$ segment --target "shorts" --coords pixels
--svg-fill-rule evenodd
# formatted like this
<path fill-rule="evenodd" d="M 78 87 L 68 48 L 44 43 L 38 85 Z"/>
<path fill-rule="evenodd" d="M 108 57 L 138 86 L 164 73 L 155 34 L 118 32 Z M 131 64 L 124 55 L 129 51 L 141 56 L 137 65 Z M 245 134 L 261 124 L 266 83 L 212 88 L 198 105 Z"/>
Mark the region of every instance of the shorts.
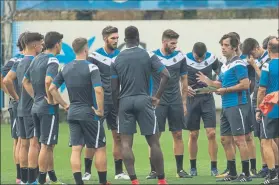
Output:
<path fill-rule="evenodd" d="M 254 133 L 254 137 L 256 137 L 260 138 L 261 136 L 262 125 L 261 127 L 262 123 L 262 120 L 256 120 L 256 111 L 257 110 L 253 109 L 254 115 L 253 114 L 254 118 L 254 127 L 253 125 Z"/>
<path fill-rule="evenodd" d="M 249 112 L 248 111 L 247 121 L 246 119 L 248 126 L 248 133 L 250 133 L 254 131 L 254 126 L 256 125 L 256 121 L 255 114 L 254 110 L 252 106 L 251 97 L 249 96 L 246 98 L 248 99 L 248 103 L 249 107 L 248 106 Z"/>
<path fill-rule="evenodd" d="M 247 121 L 249 114 L 249 104 L 243 104 L 245 105 L 240 105 L 223 109 L 221 115 L 221 119 L 220 128 L 221 136 L 236 136 L 245 135 L 249 133 L 250 133 L 249 125 L 247 122 Z"/>
<path fill-rule="evenodd" d="M 216 110 L 214 98 L 212 94 L 206 94 L 204 95 L 196 95 L 195 97 L 191 97 L 187 98 L 187 114 L 185 117 L 185 122 L 186 130 L 190 130 L 191 131 L 200 129 L 200 125 L 201 119 L 202 118 L 204 124 L 204 128 L 216 128 Z"/>
<path fill-rule="evenodd" d="M 163 132 L 165 131 L 166 119 L 168 119 L 169 131 L 173 132 L 180 131 L 184 128 L 185 128 L 184 123 L 184 114 L 183 105 L 182 103 L 180 104 L 171 104 L 165 105 L 167 104 L 161 104 L 156 107 L 156 114 L 158 121 L 159 128 L 159 132 Z"/>
<path fill-rule="evenodd" d="M 109 130 L 117 130 L 117 114 L 115 109 L 113 105 L 114 104 L 105 104 L 104 111 L 104 115 L 101 119 L 100 121 L 103 125 L 104 120 L 106 119 L 107 126 Z"/>
<path fill-rule="evenodd" d="M 261 139 L 271 139 L 278 138 L 279 134 L 279 118 L 269 118 L 266 116 L 265 115 L 262 119 L 261 129 L 261 133 L 260 135 Z"/>
<path fill-rule="evenodd" d="M 26 116 L 24 117 L 18 117 L 19 133 L 19 137 L 23 139 L 28 139 L 32 138 L 36 136 L 36 131 L 34 122 L 32 116 Z"/>
<path fill-rule="evenodd" d="M 130 96 L 121 98 L 119 102 L 118 127 L 118 133 L 128 135 L 132 135 L 137 132 L 136 127 L 137 127 L 136 122 L 138 122 L 140 129 L 142 135 L 152 135 L 158 132 L 158 128 L 156 115 L 155 114 L 155 110 L 152 106 L 152 101 L 151 97 L 143 95 L 138 95 L 136 96 Z"/>
<path fill-rule="evenodd" d="M 52 115 L 50 114 L 42 114 L 35 113 L 33 116 L 34 123 L 35 125 L 36 135 L 38 138 L 40 143 L 47 145 L 54 145 L 58 143 L 59 124 L 59 114 Z"/>
<path fill-rule="evenodd" d="M 11 100 L 11 102 L 12 108 L 8 109 L 10 116 L 11 132 L 11 134 L 12 138 L 17 139 L 18 139 L 19 133 L 19 127 L 18 123 L 17 112 L 18 102 L 16 101 Z"/>
<path fill-rule="evenodd" d="M 89 121 L 85 120 L 68 120 L 69 124 L 70 132 L 70 141 L 69 146 L 82 146 L 86 145 L 87 148 L 96 148 L 94 149 L 100 148 L 106 146 L 106 139 L 103 124 L 102 125 L 98 119 L 98 121 L 92 120 Z"/>

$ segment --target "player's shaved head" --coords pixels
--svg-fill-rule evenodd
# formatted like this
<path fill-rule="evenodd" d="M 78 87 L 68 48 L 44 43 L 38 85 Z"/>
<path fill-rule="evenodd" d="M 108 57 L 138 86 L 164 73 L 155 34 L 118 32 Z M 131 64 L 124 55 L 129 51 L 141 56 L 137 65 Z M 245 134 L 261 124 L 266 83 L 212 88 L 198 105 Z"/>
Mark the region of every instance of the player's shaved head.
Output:
<path fill-rule="evenodd" d="M 179 34 L 174 31 L 175 30 L 168 29 L 164 31 L 162 36 L 162 40 L 169 39 L 178 39 L 179 38 Z"/>
<path fill-rule="evenodd" d="M 193 52 L 199 57 L 203 57 L 207 51 L 207 47 L 206 46 L 203 42 L 198 42 L 194 44 L 193 48 Z"/>
<path fill-rule="evenodd" d="M 103 38 L 107 37 L 112 34 L 114 33 L 118 33 L 118 28 L 112 26 L 108 26 L 106 27 L 102 30 L 102 34 Z"/>
<path fill-rule="evenodd" d="M 264 39 L 262 45 L 263 49 L 267 50 L 268 46 L 268 42 L 272 39 L 277 37 L 274 36 L 268 36 L 268 37 Z"/>
<path fill-rule="evenodd" d="M 253 38 L 248 38 L 244 40 L 242 47 L 242 53 L 245 55 L 250 55 L 253 50 L 258 47 L 259 47 L 259 43 Z"/>
<path fill-rule="evenodd" d="M 87 45 L 88 43 L 86 38 L 83 38 L 79 37 L 81 38 L 77 38 L 73 41 L 72 46 L 73 49 L 76 54 L 78 54 L 82 52 Z"/>
<path fill-rule="evenodd" d="M 278 38 L 274 38 L 270 40 L 268 44 L 268 49 L 270 53 L 274 54 L 278 54 L 279 52 L 279 39 Z"/>
<path fill-rule="evenodd" d="M 125 39 L 128 40 L 139 40 L 139 33 L 138 29 L 134 26 L 130 26 L 126 28 L 125 31 Z"/>

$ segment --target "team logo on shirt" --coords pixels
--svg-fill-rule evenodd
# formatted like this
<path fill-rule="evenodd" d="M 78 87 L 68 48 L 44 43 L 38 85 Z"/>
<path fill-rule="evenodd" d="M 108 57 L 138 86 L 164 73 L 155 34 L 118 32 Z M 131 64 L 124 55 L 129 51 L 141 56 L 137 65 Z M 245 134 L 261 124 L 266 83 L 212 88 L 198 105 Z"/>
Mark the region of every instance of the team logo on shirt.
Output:
<path fill-rule="evenodd" d="M 173 61 L 175 64 L 177 62 L 176 58 L 174 58 Z"/>
<path fill-rule="evenodd" d="M 208 66 L 208 62 L 206 61 L 203 63 L 207 66 Z"/>

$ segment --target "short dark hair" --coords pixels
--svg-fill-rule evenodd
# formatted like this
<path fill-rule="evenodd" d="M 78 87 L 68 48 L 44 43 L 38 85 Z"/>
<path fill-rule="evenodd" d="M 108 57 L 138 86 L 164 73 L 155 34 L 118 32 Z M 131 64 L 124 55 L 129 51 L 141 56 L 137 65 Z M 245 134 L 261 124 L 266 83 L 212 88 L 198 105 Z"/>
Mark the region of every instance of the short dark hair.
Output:
<path fill-rule="evenodd" d="M 25 48 L 26 47 L 24 43 L 23 39 L 27 32 L 22 32 L 24 33 L 21 33 L 19 37 L 17 42 L 17 46 L 19 49 L 19 51 L 23 51 Z"/>
<path fill-rule="evenodd" d="M 37 32 L 27 32 L 23 38 L 24 44 L 27 45 L 31 43 L 31 42 L 43 40 L 44 38 L 45 37 L 41 34 Z"/>
<path fill-rule="evenodd" d="M 178 39 L 179 38 L 179 34 L 174 31 L 170 29 L 168 29 L 164 31 L 162 36 L 162 40 L 167 39 Z"/>
<path fill-rule="evenodd" d="M 242 48 L 242 53 L 245 55 L 250 55 L 250 54 L 252 51 L 254 49 L 258 47 L 259 47 L 259 43 L 253 38 L 248 38 L 244 40 Z"/>
<path fill-rule="evenodd" d="M 240 35 L 236 32 L 230 32 L 227 34 L 231 35 L 235 35 L 239 41 L 240 44 Z"/>
<path fill-rule="evenodd" d="M 277 37 L 275 36 L 268 36 L 268 37 L 264 39 L 262 45 L 263 49 L 267 50 L 268 44 L 268 42 L 272 39 Z"/>
<path fill-rule="evenodd" d="M 139 33 L 138 29 L 134 26 L 130 26 L 126 28 L 125 31 L 125 39 L 132 40 L 140 39 L 139 38 Z"/>
<path fill-rule="evenodd" d="M 105 27 L 102 31 L 102 36 L 105 37 L 106 37 L 113 33 L 118 33 L 118 28 L 112 26 L 109 26 Z"/>
<path fill-rule="evenodd" d="M 76 54 L 80 53 L 83 49 L 88 43 L 86 38 L 80 38 L 82 37 L 78 38 L 77 38 L 73 41 L 72 46 L 73 49 Z"/>
<path fill-rule="evenodd" d="M 221 45 L 222 43 L 222 41 L 228 38 L 230 38 L 230 45 L 234 48 L 238 49 L 239 44 L 239 40 L 236 35 L 230 34 L 226 34 L 224 35 L 223 35 L 219 42 Z"/>
<path fill-rule="evenodd" d="M 201 42 L 198 42 L 194 44 L 193 48 L 193 52 L 199 57 L 205 56 L 203 55 L 207 52 L 207 48 L 205 44 Z"/>
<path fill-rule="evenodd" d="M 268 42 L 268 50 L 272 53 L 274 54 L 279 53 L 279 40 L 277 37 L 276 39 L 274 38 L 272 39 Z M 275 40 L 277 41 L 272 41 Z"/>
<path fill-rule="evenodd" d="M 57 32 L 48 32 L 45 36 L 44 40 L 45 48 L 46 49 L 52 49 L 57 43 L 61 42 L 61 41 L 63 38 L 63 34 L 61 34 Z"/>

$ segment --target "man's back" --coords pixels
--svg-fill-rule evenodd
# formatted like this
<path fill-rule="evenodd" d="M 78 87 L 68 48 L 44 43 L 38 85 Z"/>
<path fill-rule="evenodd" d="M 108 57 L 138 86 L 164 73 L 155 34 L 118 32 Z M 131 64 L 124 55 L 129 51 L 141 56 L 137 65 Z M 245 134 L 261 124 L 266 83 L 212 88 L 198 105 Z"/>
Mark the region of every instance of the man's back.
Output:
<path fill-rule="evenodd" d="M 145 50 L 138 47 L 133 47 L 123 50 L 117 57 L 111 66 L 112 78 L 119 78 L 121 89 L 119 98 L 130 96 L 143 95 L 149 96 L 150 77 L 152 72 L 160 72 L 160 70 L 163 70 L 162 65 L 159 59 L 153 53 L 149 53 Z"/>
<path fill-rule="evenodd" d="M 33 100 L 32 98 L 23 87 L 22 85 L 22 81 L 26 72 L 29 67 L 31 63 L 34 58 L 33 56 L 28 56 L 26 55 L 18 64 L 13 66 L 12 70 L 16 72 L 16 76 L 18 81 L 18 87 L 20 91 L 20 97 L 18 107 L 18 116 L 21 117 L 26 116 L 30 116 L 31 114 L 31 109 L 33 104 Z"/>
<path fill-rule="evenodd" d="M 58 60 L 53 54 L 49 54 L 41 53 L 34 59 L 27 71 L 25 75 L 26 79 L 27 77 L 31 82 L 32 86 L 34 90 L 34 103 L 32 109 L 32 113 L 48 114 L 53 113 L 54 109 L 53 110 L 54 107 L 49 105 L 45 99 L 46 95 L 47 96 L 45 88 L 45 80 L 46 76 L 49 76 L 53 78 L 57 75 L 59 64 Z"/>
<path fill-rule="evenodd" d="M 96 109 L 96 100 L 95 96 L 94 87 L 101 86 L 101 82 L 99 70 L 97 66 L 85 60 L 76 60 L 64 66 L 55 79 L 53 83 L 59 87 L 65 82 L 68 91 L 70 103 L 68 118 L 70 120 L 88 120 L 93 119 L 94 115 L 92 108 L 93 105 Z"/>

